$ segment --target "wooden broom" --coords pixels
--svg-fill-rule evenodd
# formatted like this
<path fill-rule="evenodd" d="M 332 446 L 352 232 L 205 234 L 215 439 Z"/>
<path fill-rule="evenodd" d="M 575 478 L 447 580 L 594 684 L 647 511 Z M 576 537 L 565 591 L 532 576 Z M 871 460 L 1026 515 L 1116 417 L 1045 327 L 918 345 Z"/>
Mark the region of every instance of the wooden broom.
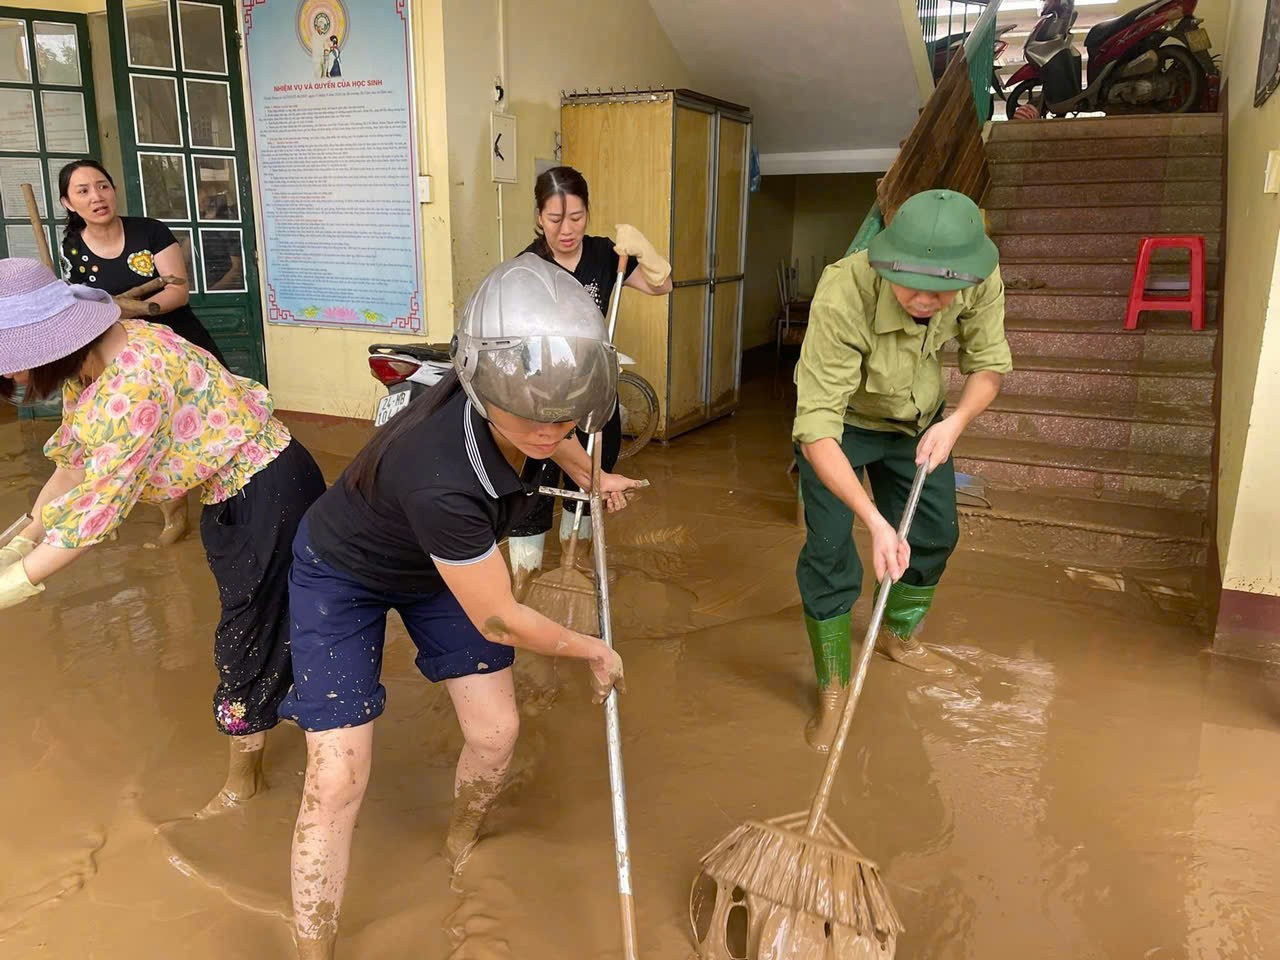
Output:
<path fill-rule="evenodd" d="M 754 960 L 863 956 L 891 960 L 903 927 L 875 863 L 865 858 L 826 813 L 890 592 L 887 588 L 879 590 L 836 737 L 832 744 L 821 781 L 808 812 L 764 821 L 748 821 L 734 830 L 702 859 L 703 874 L 715 882 L 716 896 L 707 930 L 699 940 L 702 960 L 729 960 L 742 955 L 729 945 L 729 913 L 744 904 L 748 913 L 747 956 Z M 907 537 L 928 471 L 924 464 L 918 468 L 898 532 L 900 541 Z M 690 908 L 698 938 L 698 884 L 696 880 Z"/>

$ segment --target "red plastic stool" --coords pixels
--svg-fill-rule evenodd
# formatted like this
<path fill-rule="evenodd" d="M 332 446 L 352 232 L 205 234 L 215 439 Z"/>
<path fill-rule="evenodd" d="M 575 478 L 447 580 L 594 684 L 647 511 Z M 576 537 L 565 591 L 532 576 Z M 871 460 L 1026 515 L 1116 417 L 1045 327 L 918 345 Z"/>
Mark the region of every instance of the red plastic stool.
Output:
<path fill-rule="evenodd" d="M 1137 262 L 1129 296 L 1124 329 L 1132 330 L 1137 329 L 1139 314 L 1144 311 L 1190 311 L 1192 330 L 1204 330 L 1205 268 L 1205 243 L 1204 236 L 1173 236 L 1143 237 L 1140 242 Z M 1159 249 L 1187 249 L 1190 254 L 1190 283 L 1187 295 L 1147 295 L 1146 290 L 1152 252 Z"/>

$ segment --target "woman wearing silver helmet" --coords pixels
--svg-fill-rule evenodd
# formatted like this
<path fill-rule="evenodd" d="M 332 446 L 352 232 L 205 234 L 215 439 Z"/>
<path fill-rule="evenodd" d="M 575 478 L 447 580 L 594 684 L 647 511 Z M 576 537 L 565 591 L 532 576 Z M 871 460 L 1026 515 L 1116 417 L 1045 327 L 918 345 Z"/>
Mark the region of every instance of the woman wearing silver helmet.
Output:
<path fill-rule="evenodd" d="M 476 841 L 483 817 L 501 788 L 519 728 L 511 670 L 515 648 L 587 661 L 598 702 L 622 681 L 622 660 L 604 641 L 566 629 L 516 601 L 497 544 L 535 505 L 543 473 L 553 462 L 585 488 L 590 485 L 590 463 L 573 429 L 599 430 L 614 410 L 618 365 L 598 307 L 570 274 L 527 253 L 494 269 L 468 302 L 455 336 L 453 371 L 370 440 L 336 484 L 310 509 L 295 539 L 291 591 L 295 685 L 280 710 L 307 731 L 308 766 L 292 857 L 293 899 L 300 958 L 332 958 L 352 835 L 370 771 L 373 722 L 385 709 L 386 691 L 379 681 L 387 610 L 396 609 L 418 650 L 416 665 L 428 680 L 445 682 L 466 740 L 456 769 L 454 818 L 444 852 L 457 870 Z M 604 473 L 600 486 L 610 510 L 621 509 L 636 481 Z"/>

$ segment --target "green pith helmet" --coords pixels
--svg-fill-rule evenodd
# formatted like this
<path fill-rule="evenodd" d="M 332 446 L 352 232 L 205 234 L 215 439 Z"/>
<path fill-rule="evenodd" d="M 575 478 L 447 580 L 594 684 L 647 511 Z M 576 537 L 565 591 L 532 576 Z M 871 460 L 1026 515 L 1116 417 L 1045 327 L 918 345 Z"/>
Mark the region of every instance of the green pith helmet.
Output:
<path fill-rule="evenodd" d="M 921 192 L 911 197 L 900 207 L 888 226 L 871 240 L 868 249 L 869 264 L 884 278 L 903 287 L 934 292 L 959 290 L 976 285 L 990 276 L 998 265 L 998 250 L 986 234 L 979 208 L 973 201 L 961 193 L 940 189 Z"/>

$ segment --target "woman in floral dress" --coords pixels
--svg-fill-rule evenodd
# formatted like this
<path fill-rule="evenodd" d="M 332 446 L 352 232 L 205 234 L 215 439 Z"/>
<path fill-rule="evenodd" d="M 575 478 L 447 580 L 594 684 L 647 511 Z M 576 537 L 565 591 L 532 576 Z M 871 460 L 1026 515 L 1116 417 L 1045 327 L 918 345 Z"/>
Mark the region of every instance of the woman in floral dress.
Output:
<path fill-rule="evenodd" d="M 37 260 L 0 259 L 0 394 L 11 396 L 16 384 L 24 384 L 28 401 L 41 400 L 61 389 L 64 421 L 44 447 L 56 469 L 36 500 L 31 523 L 0 552 L 0 610 L 43 592 L 44 581 L 109 536 L 138 502 L 164 503 L 201 488 L 201 535 L 220 596 L 221 616 L 215 633 L 214 658 L 220 678 L 212 703 L 218 729 L 232 738 L 228 781 L 206 812 L 247 800 L 261 788 L 264 733 L 277 723 L 277 708 L 293 682 L 288 645 L 288 577 L 292 540 L 305 511 L 324 490 L 323 476 L 308 452 L 272 414 L 272 400 L 264 386 L 231 374 L 210 356 L 164 326 L 119 318 L 119 310 L 105 290 L 65 284 Z"/>
<path fill-rule="evenodd" d="M 67 212 L 62 249 L 64 275 L 72 282 L 102 289 L 113 295 L 120 295 L 146 281 L 162 275 L 176 277 L 185 282 L 170 284 L 147 299 L 161 311 L 154 319 L 212 355 L 222 366 L 227 363 L 213 338 L 189 305 L 192 278 L 188 277 L 186 256 L 170 228 L 155 218 L 120 216 L 114 182 L 104 166 L 95 160 L 84 159 L 65 164 L 59 175 L 60 201 Z M 188 532 L 185 497 L 163 503 L 164 528 L 158 539 L 161 545 L 173 544 Z M 240 286 L 234 275 L 242 273 L 238 249 L 235 257 L 225 256 L 225 265 L 220 271 L 209 257 L 205 257 L 206 292 L 214 291 L 229 276 Z M 206 236 L 206 248 L 219 234 L 211 233 Z"/>

